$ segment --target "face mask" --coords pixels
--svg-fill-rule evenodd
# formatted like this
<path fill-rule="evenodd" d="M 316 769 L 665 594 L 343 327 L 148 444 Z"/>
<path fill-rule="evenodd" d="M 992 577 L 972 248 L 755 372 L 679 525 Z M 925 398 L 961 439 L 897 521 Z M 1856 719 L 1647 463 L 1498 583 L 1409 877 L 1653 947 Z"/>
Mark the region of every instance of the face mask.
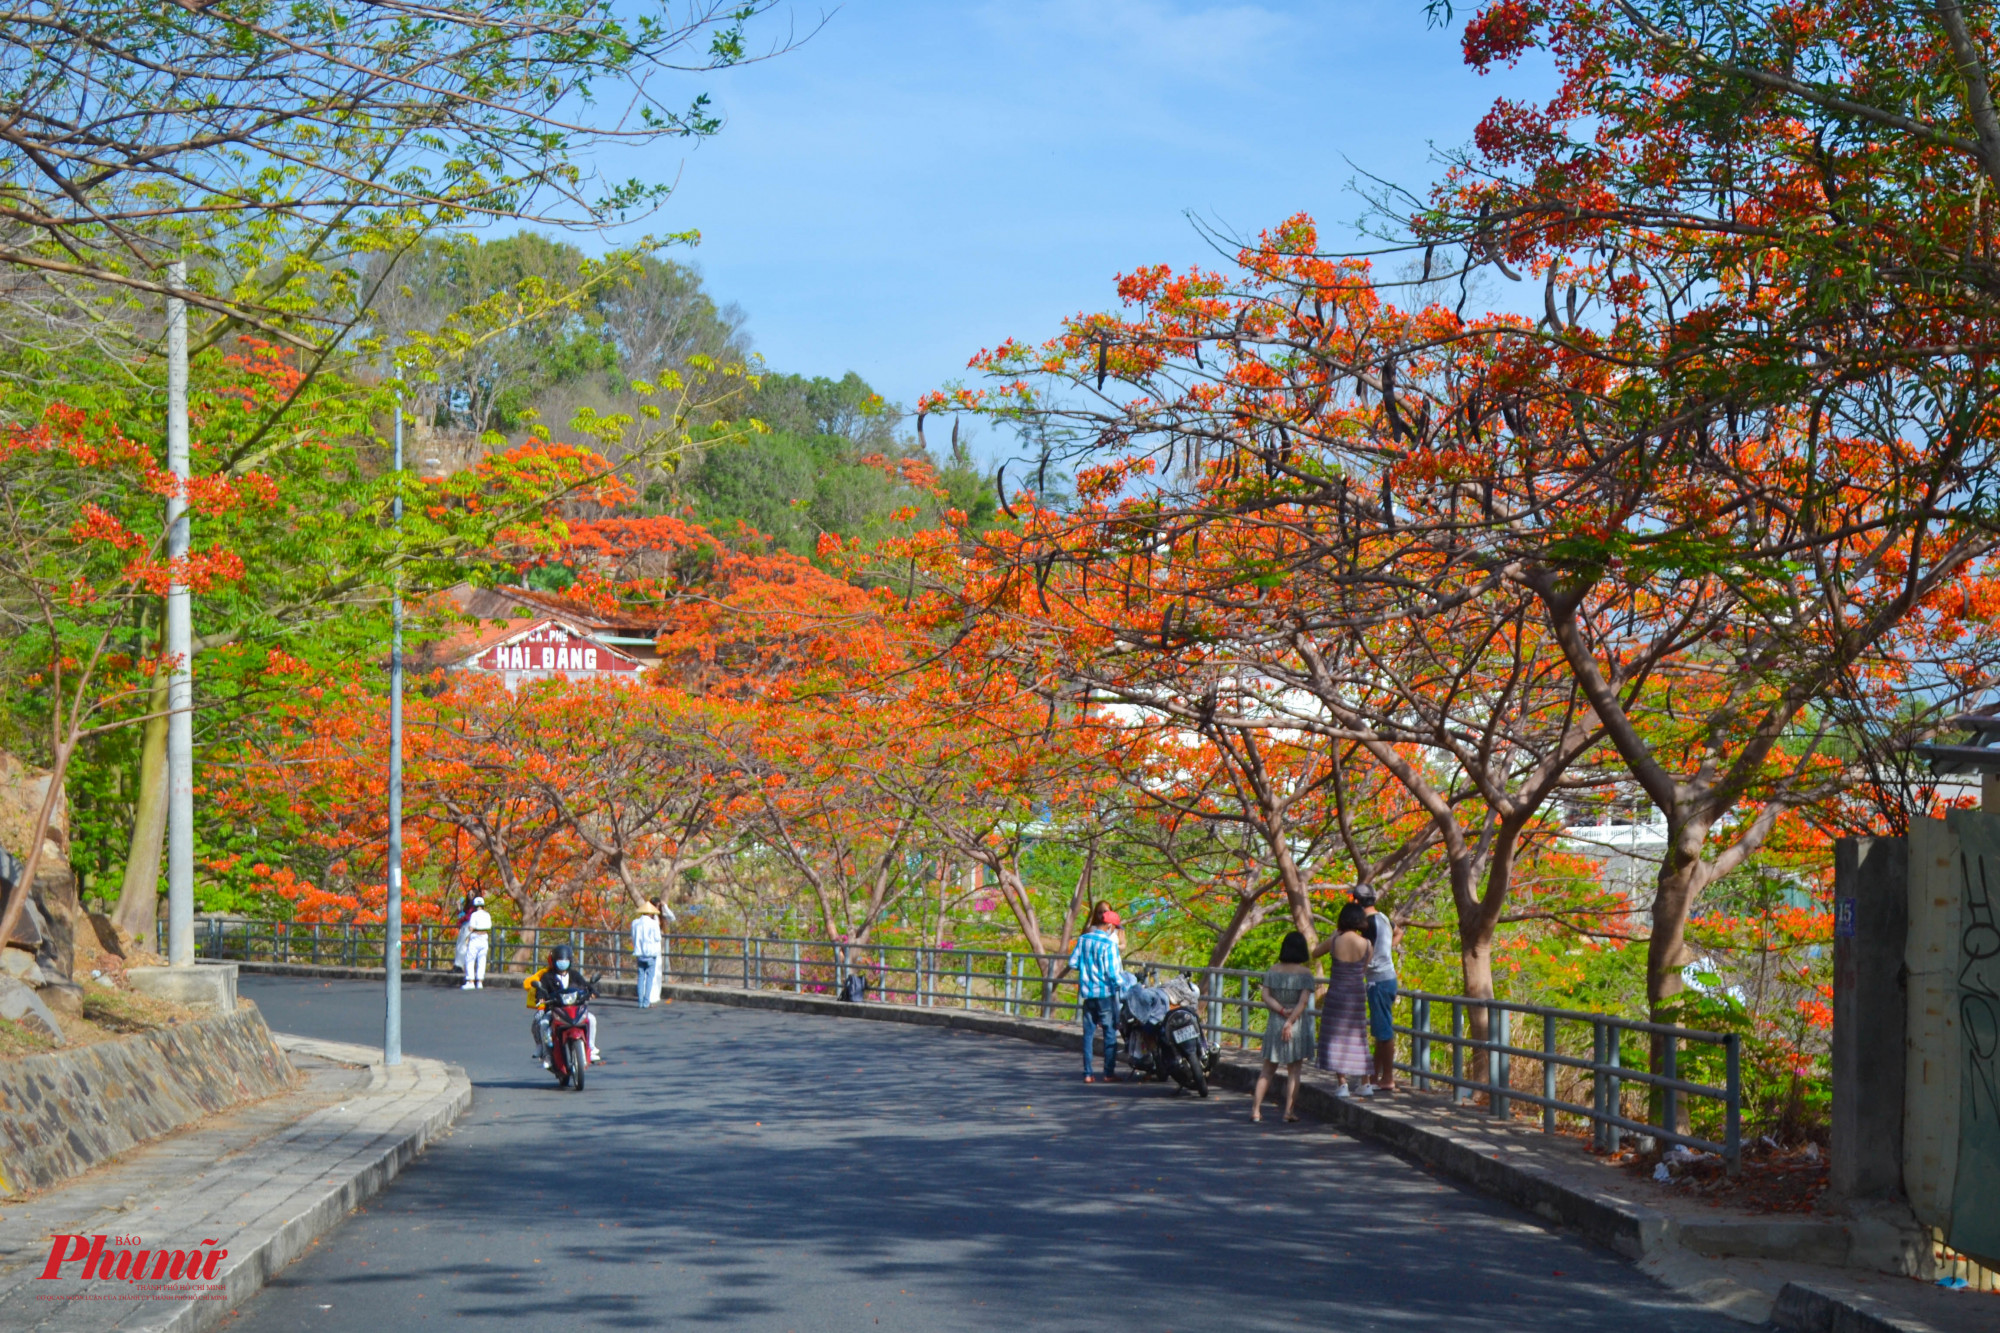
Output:
<path fill-rule="evenodd" d="M 558 977 L 565 978 L 568 976 L 569 969 L 567 964 L 559 964 L 556 970 Z"/>

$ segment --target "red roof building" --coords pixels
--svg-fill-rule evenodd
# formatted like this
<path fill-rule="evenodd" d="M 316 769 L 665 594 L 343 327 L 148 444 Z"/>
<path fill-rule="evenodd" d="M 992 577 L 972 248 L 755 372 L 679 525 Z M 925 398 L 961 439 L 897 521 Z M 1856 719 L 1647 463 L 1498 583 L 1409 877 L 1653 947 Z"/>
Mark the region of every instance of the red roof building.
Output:
<path fill-rule="evenodd" d="M 491 590 L 459 585 L 445 595 L 460 613 L 479 622 L 432 646 L 424 656 L 443 669 L 477 671 L 501 675 L 510 690 L 524 681 L 560 676 L 574 680 L 618 678 L 634 681 L 658 658 L 649 626 L 612 621 L 564 605 L 558 596 L 514 588 Z"/>

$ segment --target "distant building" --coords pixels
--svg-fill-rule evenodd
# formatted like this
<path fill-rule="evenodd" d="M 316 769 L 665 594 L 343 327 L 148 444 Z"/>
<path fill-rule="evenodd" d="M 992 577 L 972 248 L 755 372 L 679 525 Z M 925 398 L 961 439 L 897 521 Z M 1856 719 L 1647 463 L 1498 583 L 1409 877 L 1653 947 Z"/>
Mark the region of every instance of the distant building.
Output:
<path fill-rule="evenodd" d="M 1663 819 L 1644 822 L 1568 826 L 1563 835 L 1564 849 L 1599 862 L 1598 882 L 1605 891 L 1625 898 L 1636 918 L 1650 926 L 1652 900 L 1667 847 L 1667 828 Z"/>
<path fill-rule="evenodd" d="M 475 644 L 450 669 L 500 674 L 510 690 L 524 681 L 562 676 L 575 681 L 609 676 L 635 678 L 646 669 L 646 664 L 610 645 L 594 641 L 582 630 L 551 617 L 519 626 L 500 626 L 484 645 Z"/>
<path fill-rule="evenodd" d="M 641 622 L 598 615 L 554 595 L 518 588 L 480 589 L 461 584 L 444 594 L 455 609 L 478 622 L 428 648 L 423 655 L 430 666 L 451 671 L 469 671 L 499 675 L 510 690 L 524 682 L 558 676 L 573 680 L 620 679 L 635 681 L 658 660 L 653 627 Z"/>

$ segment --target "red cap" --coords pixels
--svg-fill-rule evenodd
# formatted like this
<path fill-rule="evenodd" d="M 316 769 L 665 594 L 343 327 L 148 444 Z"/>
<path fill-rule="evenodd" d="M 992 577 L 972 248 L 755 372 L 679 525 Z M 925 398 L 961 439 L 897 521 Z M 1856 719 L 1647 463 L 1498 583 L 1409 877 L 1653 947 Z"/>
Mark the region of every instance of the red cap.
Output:
<path fill-rule="evenodd" d="M 1104 914 L 1102 924 L 1109 926 L 1117 926 L 1121 924 L 1121 919 L 1115 911 L 1107 910 Z"/>

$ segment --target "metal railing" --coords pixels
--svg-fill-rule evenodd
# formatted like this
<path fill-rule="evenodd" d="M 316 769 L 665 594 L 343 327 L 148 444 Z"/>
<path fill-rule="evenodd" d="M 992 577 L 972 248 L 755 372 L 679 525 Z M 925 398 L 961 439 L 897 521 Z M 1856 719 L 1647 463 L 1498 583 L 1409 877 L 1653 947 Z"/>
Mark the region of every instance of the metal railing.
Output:
<path fill-rule="evenodd" d="M 1542 1131 L 1557 1134 L 1566 1118 L 1588 1129 L 1598 1150 L 1616 1152 L 1628 1132 L 1719 1154 L 1732 1174 L 1739 1168 L 1741 1129 L 1740 1037 L 1588 1012 L 1407 990 L 1397 998 L 1398 1068 L 1422 1090 L 1449 1089 L 1460 1106 L 1483 1102 L 1491 1116 L 1512 1121 L 1518 1107 L 1540 1107 Z M 994 950 L 673 933 L 663 939 L 665 980 L 832 996 L 850 974 L 865 977 L 870 1000 L 1075 1022 L 1080 1006 L 1063 956 Z M 361 967 L 382 966 L 382 927 L 209 919 L 197 931 L 197 951 L 206 958 Z M 558 943 L 569 943 L 585 973 L 621 981 L 634 980 L 627 932 L 563 927 L 496 927 L 489 936 L 489 969 L 497 975 L 524 973 Z M 1266 1022 L 1261 971 L 1176 966 L 1199 987 L 1206 1029 L 1218 1046 L 1260 1046 Z M 410 970 L 452 970 L 457 928 L 415 924 L 404 929 L 403 960 Z M 1516 1044 L 1518 1027 L 1538 1028 L 1534 1046 Z M 1646 1068 L 1653 1043 L 1660 1045 L 1660 1073 Z M 1693 1078 L 1716 1063 L 1717 1082 Z"/>
<path fill-rule="evenodd" d="M 1511 1119 L 1515 1102 L 1541 1108 L 1544 1133 L 1556 1133 L 1561 1113 L 1589 1122 L 1597 1148 L 1616 1153 L 1628 1132 L 1719 1154 L 1733 1175 L 1741 1164 L 1741 1039 L 1736 1033 L 1714 1033 L 1583 1011 L 1412 991 L 1397 996 L 1411 1004 L 1410 1022 L 1394 1030 L 1409 1039 L 1410 1059 L 1394 1066 L 1412 1076 L 1421 1090 L 1442 1083 L 1458 1101 L 1484 1093 L 1493 1116 Z M 1722 1061 L 1720 1086 L 1681 1078 L 1684 1046 L 1715 1047 Z M 1694 1122 L 1685 1098 L 1711 1100 L 1721 1117 L 1713 1139 L 1683 1129 Z M 1589 1077 L 1591 1100 L 1587 1105 L 1559 1094 L 1564 1069 Z M 1516 1084 L 1511 1063 L 1517 1058 L 1536 1064 L 1540 1090 Z M 1539 1046 L 1515 1045 L 1515 1017 L 1537 1021 Z M 1657 1122 L 1624 1114 L 1631 1090 L 1658 1113 Z M 1466 1053 L 1486 1059 L 1486 1078 L 1466 1077 Z M 1660 1072 L 1648 1070 L 1651 1051 L 1627 1050 L 1630 1036 L 1641 1047 L 1659 1046 Z M 1591 1054 L 1582 1055 L 1575 1035 L 1588 1028 Z M 1467 1022 L 1484 1018 L 1485 1037 L 1470 1036 Z M 1440 1045 L 1451 1069 L 1447 1074 L 1435 1067 Z M 1439 1029 L 1438 1005 L 1449 1011 L 1448 1030 Z"/>

